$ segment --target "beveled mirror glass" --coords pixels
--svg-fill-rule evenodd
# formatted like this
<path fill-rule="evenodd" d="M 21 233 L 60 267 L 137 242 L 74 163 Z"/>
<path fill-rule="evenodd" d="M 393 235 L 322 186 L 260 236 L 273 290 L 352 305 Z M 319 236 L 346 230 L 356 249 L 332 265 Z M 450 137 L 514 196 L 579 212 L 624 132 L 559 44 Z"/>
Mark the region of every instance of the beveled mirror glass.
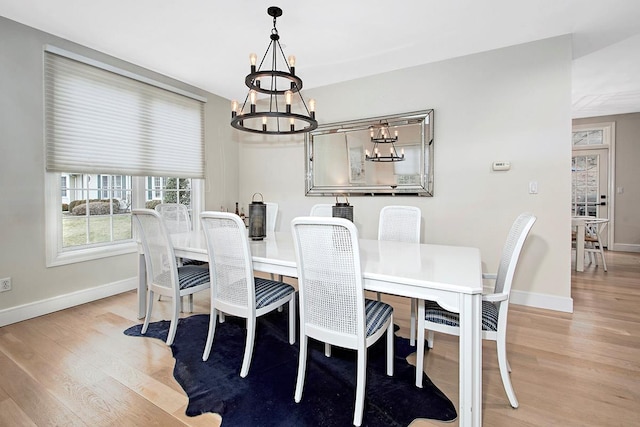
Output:
<path fill-rule="evenodd" d="M 433 196 L 433 110 L 424 110 L 410 113 L 322 125 L 305 135 L 306 183 L 306 194 L 327 196 L 342 195 L 354 196 L 361 195 L 408 195 Z M 387 127 L 389 139 L 393 139 L 395 143 L 379 143 L 380 157 L 387 161 L 377 161 L 370 159 L 376 157 L 372 140 L 372 131 L 377 132 L 382 127 Z M 392 144 L 401 160 L 388 158 Z"/>

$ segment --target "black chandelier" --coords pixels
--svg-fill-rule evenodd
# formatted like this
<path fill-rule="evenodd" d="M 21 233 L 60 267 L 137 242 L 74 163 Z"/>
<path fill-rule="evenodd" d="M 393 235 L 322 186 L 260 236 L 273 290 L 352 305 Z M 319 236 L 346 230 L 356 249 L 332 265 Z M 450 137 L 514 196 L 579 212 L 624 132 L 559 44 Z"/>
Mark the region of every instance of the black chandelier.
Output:
<path fill-rule="evenodd" d="M 250 55 L 251 71 L 245 78 L 245 83 L 249 91 L 241 107 L 237 101 L 232 101 L 231 126 L 239 130 L 256 133 L 281 135 L 310 132 L 319 126 L 315 118 L 315 101 L 310 98 L 308 108 L 300 92 L 303 85 L 302 81 L 295 73 L 295 57 L 291 56 L 287 59 L 279 41 L 279 36 L 276 26 L 276 18 L 282 15 L 282 9 L 274 6 L 267 9 L 268 15 L 273 17 L 273 26 L 270 37 L 271 41 L 258 67 L 256 67 L 257 55 L 253 53 Z M 256 105 L 258 93 L 269 95 L 269 109 L 264 111 L 258 111 Z M 296 93 L 299 98 L 301 106 L 301 112 L 293 112 L 291 107 Z M 278 53 L 282 55 L 280 61 L 285 63 L 286 71 L 277 70 Z M 271 61 L 271 69 L 263 69 L 263 65 L 269 57 Z"/>
<path fill-rule="evenodd" d="M 373 152 L 369 154 L 369 150 L 365 150 L 365 158 L 367 161 L 380 162 L 395 162 L 405 160 L 404 150 L 401 150 L 401 154 L 399 155 L 395 145 L 398 139 L 398 133 L 396 130 L 393 138 L 390 134 L 388 123 L 381 123 L 370 127 L 371 141 L 373 144 Z M 381 150 L 388 152 L 388 154 L 381 153 Z"/>

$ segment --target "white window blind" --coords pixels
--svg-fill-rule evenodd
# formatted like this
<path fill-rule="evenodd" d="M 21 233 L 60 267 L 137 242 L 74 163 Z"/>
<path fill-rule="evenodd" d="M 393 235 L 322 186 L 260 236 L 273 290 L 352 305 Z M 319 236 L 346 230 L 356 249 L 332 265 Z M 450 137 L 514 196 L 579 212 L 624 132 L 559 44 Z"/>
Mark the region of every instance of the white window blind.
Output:
<path fill-rule="evenodd" d="M 145 176 L 149 175 L 188 178 L 204 178 L 204 102 L 121 74 L 47 51 L 45 57 L 46 171 L 57 172 L 75 172 Z"/>

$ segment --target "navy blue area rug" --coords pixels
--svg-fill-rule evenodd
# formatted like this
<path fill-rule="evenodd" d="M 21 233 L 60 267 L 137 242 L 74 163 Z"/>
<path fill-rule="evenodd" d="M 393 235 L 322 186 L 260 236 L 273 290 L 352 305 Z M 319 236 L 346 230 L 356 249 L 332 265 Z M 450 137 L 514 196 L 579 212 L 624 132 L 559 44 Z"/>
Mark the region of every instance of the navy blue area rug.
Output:
<path fill-rule="evenodd" d="M 286 310 L 281 313 L 273 312 L 258 319 L 253 357 L 248 376 L 244 379 L 239 376 L 243 355 L 246 333 L 244 319 L 228 317 L 224 323 L 218 324 L 211 354 L 207 362 L 201 361 L 208 328 L 209 315 L 195 315 L 180 320 L 172 349 L 175 360 L 174 376 L 189 398 L 186 414 L 192 417 L 208 411 L 222 415 L 222 427 L 250 426 L 352 426 L 355 396 L 356 352 L 333 347 L 331 358 L 324 357 L 323 343 L 310 340 L 305 384 L 301 403 L 294 403 L 294 393 L 297 374 L 299 342 L 291 346 L 288 342 L 288 316 Z M 385 338 L 380 340 L 368 350 L 366 394 L 363 425 L 374 427 L 407 426 L 417 417 L 446 421 L 454 420 L 457 416 L 454 405 L 425 375 L 422 389 L 415 387 L 415 368 L 404 359 L 415 350 L 406 339 L 396 336 L 395 347 L 394 376 L 389 378 L 385 372 Z M 125 335 L 166 339 L 169 321 L 150 323 L 146 336 L 140 334 L 141 324 L 125 330 Z"/>

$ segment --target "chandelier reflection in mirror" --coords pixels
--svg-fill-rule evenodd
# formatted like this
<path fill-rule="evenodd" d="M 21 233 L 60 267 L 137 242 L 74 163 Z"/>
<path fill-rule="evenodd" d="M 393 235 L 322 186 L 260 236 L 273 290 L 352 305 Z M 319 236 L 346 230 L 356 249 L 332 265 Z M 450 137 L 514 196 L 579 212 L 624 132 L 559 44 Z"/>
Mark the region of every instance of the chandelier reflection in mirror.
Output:
<path fill-rule="evenodd" d="M 404 150 L 402 149 L 399 155 L 395 145 L 398 139 L 398 133 L 396 130 L 393 137 L 391 136 L 388 123 L 381 122 L 380 124 L 372 125 L 370 128 L 371 141 L 373 144 L 373 152 L 371 153 L 367 150 L 365 150 L 365 158 L 367 161 L 378 162 L 396 162 L 405 160 Z"/>
<path fill-rule="evenodd" d="M 239 130 L 256 133 L 281 135 L 311 132 L 319 126 L 315 118 L 315 101 L 310 98 L 308 107 L 300 92 L 303 85 L 302 80 L 295 73 L 295 56 L 286 57 L 279 41 L 279 36 L 276 26 L 276 18 L 282 15 L 282 10 L 278 7 L 269 7 L 267 11 L 268 15 L 273 17 L 273 26 L 270 37 L 271 41 L 259 65 L 257 67 L 257 54 L 250 54 L 251 72 L 245 77 L 245 84 L 250 89 L 241 107 L 237 101 L 232 101 L 231 126 Z M 259 93 L 268 95 L 268 110 L 258 111 L 256 103 Z M 295 103 L 300 107 L 298 112 L 293 111 L 294 98 L 296 94 L 300 102 Z M 278 70 L 278 62 L 283 62 L 285 71 Z M 271 65 L 270 69 L 266 69 L 270 60 Z"/>

